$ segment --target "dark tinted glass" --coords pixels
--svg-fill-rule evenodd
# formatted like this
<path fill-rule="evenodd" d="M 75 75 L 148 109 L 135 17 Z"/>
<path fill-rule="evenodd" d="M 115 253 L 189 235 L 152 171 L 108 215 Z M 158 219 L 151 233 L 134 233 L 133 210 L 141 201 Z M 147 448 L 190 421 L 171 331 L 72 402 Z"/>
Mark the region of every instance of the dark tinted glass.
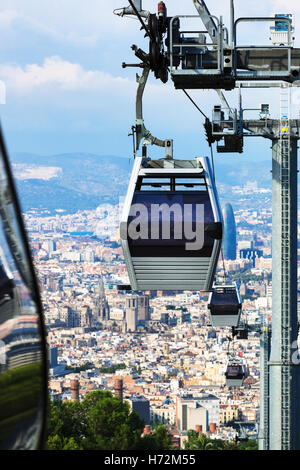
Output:
<path fill-rule="evenodd" d="M 43 438 L 45 420 L 47 376 L 46 363 L 45 334 L 42 325 L 42 316 L 40 300 L 25 233 L 1 132 L 0 129 L 0 449 L 36 449 L 41 447 Z"/>
<path fill-rule="evenodd" d="M 236 366 L 231 365 L 233 366 L 229 366 L 228 365 L 226 374 L 227 378 L 242 378 L 243 376 L 243 371 L 242 367 L 238 365 Z"/>
<path fill-rule="evenodd" d="M 203 223 L 205 228 L 208 224 L 214 222 L 214 217 L 208 193 L 205 191 L 193 191 L 191 194 L 187 191 L 166 192 L 154 191 L 143 191 L 135 193 L 132 204 L 142 204 L 145 208 L 145 213 L 141 216 L 138 214 L 142 224 L 147 227 L 148 239 L 143 237 L 133 240 L 129 237 L 128 239 L 131 255 L 141 257 L 211 257 L 214 240 L 206 234 L 204 234 L 204 246 L 200 249 L 187 249 L 187 244 L 196 240 L 186 236 L 190 227 L 193 232 L 203 229 Z M 158 217 L 153 218 L 153 205 L 164 205 L 168 209 L 176 205 L 177 210 L 173 211 L 166 211 L 167 217 L 165 221 L 161 210 Z M 163 231 L 163 224 L 170 222 L 170 237 L 166 238 L 162 237 Z M 157 239 L 153 237 L 152 227 L 151 222 L 156 223 L 159 228 Z M 203 205 L 204 209 L 204 220 L 199 217 L 199 213 L 196 209 L 196 205 Z M 182 235 L 179 239 L 175 237 L 175 229 L 177 223 L 177 230 L 180 225 Z M 128 227 L 135 217 L 130 216 L 128 220 Z"/>
<path fill-rule="evenodd" d="M 239 310 L 239 303 L 238 298 L 236 292 L 230 293 L 215 292 L 214 291 L 212 295 L 210 306 L 211 312 L 216 315 L 220 314 L 221 315 L 226 314 L 230 315 L 231 314 L 238 314 Z"/>

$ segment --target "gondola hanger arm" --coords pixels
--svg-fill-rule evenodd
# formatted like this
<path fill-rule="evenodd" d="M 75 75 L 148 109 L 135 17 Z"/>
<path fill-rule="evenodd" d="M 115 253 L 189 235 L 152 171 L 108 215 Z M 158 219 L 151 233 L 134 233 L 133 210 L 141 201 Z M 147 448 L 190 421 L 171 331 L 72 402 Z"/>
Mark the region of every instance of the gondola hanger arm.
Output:
<path fill-rule="evenodd" d="M 142 140 L 144 139 L 144 145 L 154 145 L 166 148 L 166 158 L 172 158 L 173 148 L 173 143 L 171 139 L 161 139 L 154 137 L 151 133 L 145 126 L 143 115 L 143 98 L 144 92 L 149 76 L 150 71 L 150 67 L 146 66 L 143 68 L 143 72 L 140 77 L 137 73 L 136 78 L 138 85 L 136 100 L 136 125 L 135 129 L 136 135 L 136 152 L 139 148 Z"/>

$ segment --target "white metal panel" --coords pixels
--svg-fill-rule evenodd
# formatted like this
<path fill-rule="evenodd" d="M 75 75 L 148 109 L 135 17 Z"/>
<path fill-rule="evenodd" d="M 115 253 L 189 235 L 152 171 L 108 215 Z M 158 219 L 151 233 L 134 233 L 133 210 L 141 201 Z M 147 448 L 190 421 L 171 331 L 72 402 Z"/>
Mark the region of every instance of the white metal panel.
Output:
<path fill-rule="evenodd" d="M 239 324 L 240 317 L 240 313 L 236 315 L 214 315 L 210 314 L 210 315 L 212 326 L 219 327 L 217 326 L 224 327 L 237 327 Z"/>
<path fill-rule="evenodd" d="M 136 157 L 133 168 L 132 174 L 130 180 L 128 189 L 124 203 L 121 219 L 121 225 L 124 224 L 127 228 L 127 223 L 134 194 L 139 172 L 142 162 L 142 157 Z M 121 237 L 121 243 L 123 252 L 127 268 L 129 278 L 132 290 L 137 290 L 137 285 L 134 267 L 133 266 L 129 248 L 128 240 Z"/>

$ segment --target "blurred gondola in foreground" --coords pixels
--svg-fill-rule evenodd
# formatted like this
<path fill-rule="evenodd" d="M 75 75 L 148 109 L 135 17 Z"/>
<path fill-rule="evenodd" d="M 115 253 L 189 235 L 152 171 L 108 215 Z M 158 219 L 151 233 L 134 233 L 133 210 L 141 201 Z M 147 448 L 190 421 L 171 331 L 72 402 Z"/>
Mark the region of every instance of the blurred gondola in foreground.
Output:
<path fill-rule="evenodd" d="M 42 449 L 45 435 L 47 396 L 47 359 L 45 335 L 40 297 L 26 234 L 2 132 L 0 127 L 0 449 L 5 450 Z"/>

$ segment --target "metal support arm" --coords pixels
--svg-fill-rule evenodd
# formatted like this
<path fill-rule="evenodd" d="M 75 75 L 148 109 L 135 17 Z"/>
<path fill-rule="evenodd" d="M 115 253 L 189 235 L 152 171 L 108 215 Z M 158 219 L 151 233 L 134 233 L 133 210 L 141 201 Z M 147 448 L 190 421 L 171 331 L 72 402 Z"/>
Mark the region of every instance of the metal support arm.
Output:
<path fill-rule="evenodd" d="M 156 137 L 152 136 L 151 131 L 147 130 L 144 123 L 143 114 L 143 97 L 145 88 L 149 75 L 150 71 L 150 67 L 144 67 L 142 76 L 137 76 L 138 87 L 136 99 L 136 150 L 138 150 L 140 146 L 142 139 L 144 139 L 144 143 L 147 144 L 154 145 L 166 148 L 169 140 L 161 140 Z"/>
<path fill-rule="evenodd" d="M 146 19 L 148 19 L 150 15 L 150 12 L 142 9 L 142 0 L 133 0 L 131 1 L 129 0 L 130 6 L 122 8 L 118 9 L 120 10 L 115 10 L 114 13 L 120 16 L 129 15 L 133 15 L 142 17 Z"/>
<path fill-rule="evenodd" d="M 206 28 L 213 43 L 216 44 L 218 43 L 217 32 L 218 32 L 218 28 L 215 23 L 206 5 L 204 0 L 193 0 L 194 5 L 203 23 Z"/>
<path fill-rule="evenodd" d="M 204 25 L 205 26 L 213 44 L 218 44 L 217 34 L 218 28 L 215 23 L 204 1 L 205 0 L 193 0 L 194 5 Z M 216 89 L 216 91 L 224 108 L 230 110 L 230 107 L 223 93 L 220 89 Z M 229 111 L 229 115 L 231 118 L 231 111 Z M 223 41 L 223 36 L 222 39 Z"/>

